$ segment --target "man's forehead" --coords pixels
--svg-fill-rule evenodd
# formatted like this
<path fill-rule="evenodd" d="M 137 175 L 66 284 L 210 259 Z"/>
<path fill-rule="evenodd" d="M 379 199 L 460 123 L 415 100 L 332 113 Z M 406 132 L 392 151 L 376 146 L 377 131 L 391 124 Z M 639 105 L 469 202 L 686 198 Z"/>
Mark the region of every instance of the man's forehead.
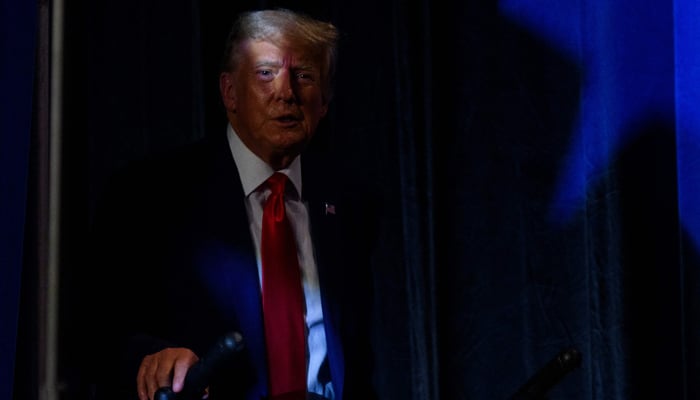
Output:
<path fill-rule="evenodd" d="M 281 46 L 275 43 L 263 40 L 257 40 L 246 43 L 244 47 L 253 64 L 257 66 L 272 65 L 276 65 L 280 66 L 285 65 L 293 67 L 306 68 L 317 66 L 319 62 L 312 52 L 306 51 L 302 48 L 298 48 L 290 46 Z"/>

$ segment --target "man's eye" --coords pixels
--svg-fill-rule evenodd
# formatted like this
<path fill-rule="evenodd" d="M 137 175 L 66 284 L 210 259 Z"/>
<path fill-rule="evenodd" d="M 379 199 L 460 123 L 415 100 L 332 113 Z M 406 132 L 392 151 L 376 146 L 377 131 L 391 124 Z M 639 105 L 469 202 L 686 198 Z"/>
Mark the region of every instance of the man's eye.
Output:
<path fill-rule="evenodd" d="M 255 72 L 259 78 L 266 81 L 270 81 L 275 78 L 275 73 L 273 70 L 269 69 L 260 69 Z"/>
<path fill-rule="evenodd" d="M 313 74 L 304 72 L 296 73 L 297 79 L 304 81 L 308 81 L 310 82 L 315 81 L 315 78 Z"/>

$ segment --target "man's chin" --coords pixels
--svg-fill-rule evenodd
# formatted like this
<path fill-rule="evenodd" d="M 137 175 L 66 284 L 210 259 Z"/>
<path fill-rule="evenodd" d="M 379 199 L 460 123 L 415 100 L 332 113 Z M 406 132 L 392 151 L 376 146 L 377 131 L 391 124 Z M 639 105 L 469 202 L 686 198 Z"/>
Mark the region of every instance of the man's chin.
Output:
<path fill-rule="evenodd" d="M 276 138 L 275 146 L 281 153 L 298 152 L 305 147 L 308 142 L 310 138 L 305 132 L 299 131 L 285 131 L 280 133 Z"/>

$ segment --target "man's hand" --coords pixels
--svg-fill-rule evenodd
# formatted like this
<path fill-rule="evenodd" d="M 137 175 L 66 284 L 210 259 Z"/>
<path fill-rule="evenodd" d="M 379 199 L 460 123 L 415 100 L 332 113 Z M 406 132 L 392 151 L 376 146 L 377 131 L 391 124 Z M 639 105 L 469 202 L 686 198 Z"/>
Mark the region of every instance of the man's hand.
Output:
<path fill-rule="evenodd" d="M 153 399 L 156 391 L 161 387 L 170 386 L 175 393 L 180 392 L 183 388 L 184 382 L 187 372 L 191 366 L 197 362 L 199 358 L 194 352 L 186 348 L 166 348 L 166 349 L 144 357 L 139 368 L 137 379 L 137 387 L 139 400 L 146 400 Z"/>

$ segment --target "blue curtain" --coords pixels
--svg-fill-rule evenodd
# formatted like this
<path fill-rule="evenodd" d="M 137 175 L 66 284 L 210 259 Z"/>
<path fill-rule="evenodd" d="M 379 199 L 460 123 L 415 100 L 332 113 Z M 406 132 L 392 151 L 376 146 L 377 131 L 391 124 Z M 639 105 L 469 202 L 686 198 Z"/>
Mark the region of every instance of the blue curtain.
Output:
<path fill-rule="evenodd" d="M 700 325 L 697 316 L 700 311 L 700 256 L 700 174 L 700 115 L 697 108 L 700 103 L 700 43 L 696 40 L 700 32 L 700 3 L 690 0 L 676 0 L 674 18 L 675 75 L 676 135 L 677 139 L 679 212 L 681 227 L 682 284 L 681 288 L 684 323 L 683 349 L 685 364 L 684 376 L 687 382 L 687 398 L 697 398 L 700 394 L 700 387 L 694 383 L 700 370 Z"/>
<path fill-rule="evenodd" d="M 439 204 L 448 209 L 437 216 L 438 254 L 446 254 L 437 265 L 437 290 L 442 398 L 468 399 L 507 398 L 560 351 L 573 346 L 583 354 L 583 364 L 551 391 L 550 399 L 697 398 L 698 216 L 697 169 L 698 4 L 691 1 L 570 1 L 504 0 L 492 5 L 466 5 L 441 12 L 440 22 L 450 27 L 436 32 L 451 51 L 432 68 L 443 73 L 431 99 L 450 99 L 438 109 L 442 123 L 430 134 L 440 150 L 435 186 Z"/>
<path fill-rule="evenodd" d="M 0 5 L 0 62 L 0 126 L 0 309 L 0 367 L 0 399 L 10 400 L 13 392 L 15 351 L 19 313 L 19 301 L 24 231 L 25 204 L 27 191 L 29 144 L 32 125 L 32 106 L 36 50 L 37 4 L 31 1 L 1 0 Z"/>

